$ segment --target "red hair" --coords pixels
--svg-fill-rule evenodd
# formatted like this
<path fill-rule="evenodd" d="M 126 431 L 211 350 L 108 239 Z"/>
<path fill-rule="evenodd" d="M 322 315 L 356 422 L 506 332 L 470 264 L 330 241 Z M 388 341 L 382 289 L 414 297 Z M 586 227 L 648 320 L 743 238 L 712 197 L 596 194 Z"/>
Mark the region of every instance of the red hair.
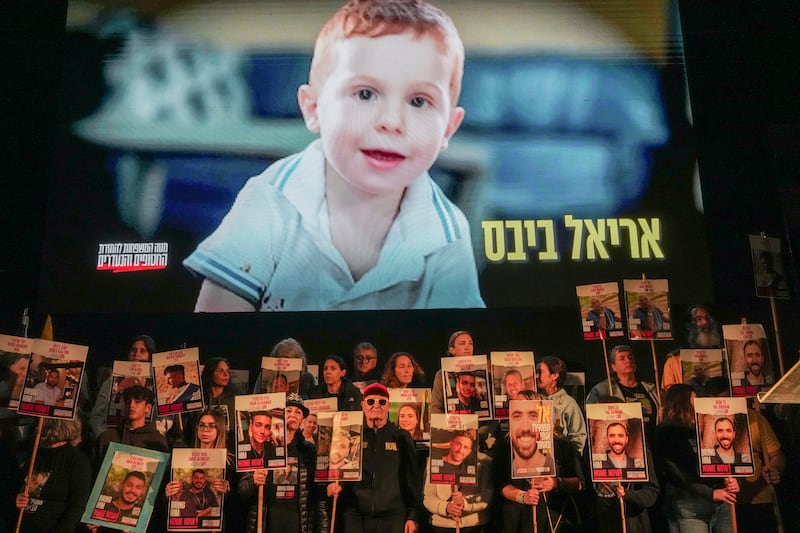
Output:
<path fill-rule="evenodd" d="M 449 88 L 452 106 L 455 106 L 460 93 L 464 59 L 464 47 L 451 18 L 438 8 L 421 0 L 350 0 L 335 13 L 322 28 L 317 38 L 310 70 L 310 84 L 314 87 L 320 88 L 333 65 L 332 49 L 335 42 L 358 36 L 373 38 L 410 32 L 417 39 L 432 38 L 441 54 L 451 57 L 453 68 Z"/>

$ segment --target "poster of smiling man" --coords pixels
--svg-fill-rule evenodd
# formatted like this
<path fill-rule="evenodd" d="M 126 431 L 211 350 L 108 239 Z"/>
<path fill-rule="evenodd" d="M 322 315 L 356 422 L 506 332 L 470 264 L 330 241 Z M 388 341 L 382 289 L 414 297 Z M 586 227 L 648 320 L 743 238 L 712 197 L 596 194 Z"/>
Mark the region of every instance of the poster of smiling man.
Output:
<path fill-rule="evenodd" d="M 592 482 L 623 481 L 648 481 L 645 448 L 645 438 L 643 429 L 642 406 L 637 402 L 624 403 L 586 404 L 586 411 L 589 433 Z"/>
<path fill-rule="evenodd" d="M 53 341 L 34 339 L 32 347 L 32 353 L 18 409 L 20 414 L 57 418 L 74 419 L 77 410 L 80 387 L 89 347 Z"/>
<path fill-rule="evenodd" d="M 145 533 L 152 514 L 153 506 L 160 490 L 160 485 L 171 454 L 111 442 L 108 448 L 81 520 L 82 522 L 137 533 Z"/>
<path fill-rule="evenodd" d="M 694 402 L 701 477 L 749 476 L 755 472 L 754 467 L 746 398 L 695 398 Z"/>

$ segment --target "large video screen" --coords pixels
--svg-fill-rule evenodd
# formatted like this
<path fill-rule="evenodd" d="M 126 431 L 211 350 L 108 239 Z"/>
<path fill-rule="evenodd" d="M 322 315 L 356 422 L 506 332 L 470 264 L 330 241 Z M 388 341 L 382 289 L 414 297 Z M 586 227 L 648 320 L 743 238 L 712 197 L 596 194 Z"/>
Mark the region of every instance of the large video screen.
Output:
<path fill-rule="evenodd" d="M 644 277 L 669 279 L 674 301 L 711 300 L 710 274 L 676 4 L 667 0 L 642 0 L 610 5 L 603 0 L 550 2 L 521 0 L 434 2 L 448 17 L 430 11 L 413 32 L 393 19 L 377 29 L 363 20 L 383 20 L 373 13 L 327 24 L 342 1 L 127 2 L 123 10 L 105 2 L 73 1 L 67 15 L 59 132 L 49 197 L 39 305 L 52 312 L 267 311 L 547 307 L 575 302 L 575 286 Z"/>

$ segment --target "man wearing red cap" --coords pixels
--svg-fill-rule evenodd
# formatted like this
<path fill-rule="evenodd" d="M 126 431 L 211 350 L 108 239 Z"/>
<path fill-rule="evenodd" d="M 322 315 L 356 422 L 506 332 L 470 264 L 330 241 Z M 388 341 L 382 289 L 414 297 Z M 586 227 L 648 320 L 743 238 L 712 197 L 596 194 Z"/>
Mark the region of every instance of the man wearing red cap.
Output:
<path fill-rule="evenodd" d="M 382 533 L 401 530 L 405 533 L 417 533 L 422 515 L 422 503 L 420 497 L 420 476 L 416 463 L 415 448 L 408 432 L 388 421 L 389 391 L 384 385 L 375 382 L 364 389 L 362 404 L 365 420 L 363 433 L 361 481 L 353 483 L 332 484 L 328 486 L 328 497 L 338 494 L 344 528 L 347 532 Z"/>

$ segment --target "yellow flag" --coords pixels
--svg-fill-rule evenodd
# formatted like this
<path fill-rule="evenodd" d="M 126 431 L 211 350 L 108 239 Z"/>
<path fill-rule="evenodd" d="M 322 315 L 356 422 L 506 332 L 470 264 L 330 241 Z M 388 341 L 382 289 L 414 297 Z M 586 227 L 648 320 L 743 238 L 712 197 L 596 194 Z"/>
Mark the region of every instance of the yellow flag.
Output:
<path fill-rule="evenodd" d="M 51 316 L 48 314 L 44 323 L 40 337 L 40 339 L 44 340 L 48 340 L 50 341 L 54 340 L 53 331 L 53 325 Z"/>

